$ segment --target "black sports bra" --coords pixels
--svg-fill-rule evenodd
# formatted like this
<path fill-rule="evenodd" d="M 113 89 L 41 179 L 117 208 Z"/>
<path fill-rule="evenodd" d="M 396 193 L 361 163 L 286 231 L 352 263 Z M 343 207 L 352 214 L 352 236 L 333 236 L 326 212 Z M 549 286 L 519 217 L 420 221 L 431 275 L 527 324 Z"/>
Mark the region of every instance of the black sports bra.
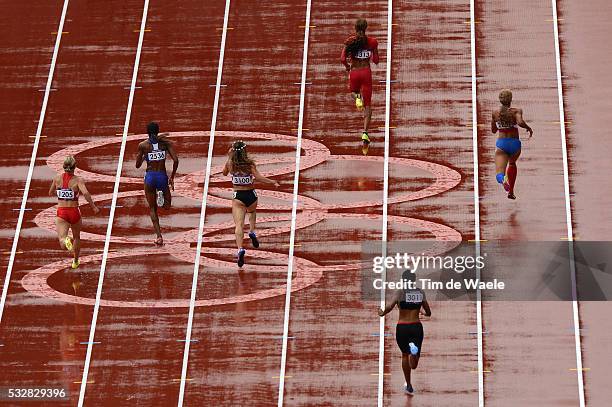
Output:
<path fill-rule="evenodd" d="M 399 308 L 404 309 L 417 310 L 421 308 L 423 302 L 424 296 L 423 291 L 416 289 L 411 290 L 404 290 L 403 300 L 399 302 Z"/>

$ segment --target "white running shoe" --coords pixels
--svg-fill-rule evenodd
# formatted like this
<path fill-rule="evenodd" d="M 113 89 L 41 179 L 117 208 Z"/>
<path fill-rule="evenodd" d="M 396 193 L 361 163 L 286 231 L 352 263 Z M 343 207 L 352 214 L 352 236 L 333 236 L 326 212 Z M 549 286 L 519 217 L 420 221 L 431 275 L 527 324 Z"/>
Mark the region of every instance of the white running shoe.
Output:
<path fill-rule="evenodd" d="M 165 203 L 163 191 L 159 190 L 157 192 L 157 198 L 156 202 L 158 207 L 162 207 L 164 204 Z"/>
<path fill-rule="evenodd" d="M 413 342 L 409 343 L 410 351 L 413 356 L 416 356 L 418 354 L 419 350 L 417 346 L 413 343 L 411 343 Z"/>

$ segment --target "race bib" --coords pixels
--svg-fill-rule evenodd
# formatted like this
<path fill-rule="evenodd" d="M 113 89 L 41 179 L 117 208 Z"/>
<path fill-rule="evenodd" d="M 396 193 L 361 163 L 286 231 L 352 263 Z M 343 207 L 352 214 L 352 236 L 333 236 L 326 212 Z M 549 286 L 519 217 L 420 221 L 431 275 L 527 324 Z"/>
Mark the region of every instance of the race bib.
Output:
<path fill-rule="evenodd" d="M 74 191 L 71 189 L 58 189 L 56 191 L 58 199 L 69 200 L 74 200 L 75 196 Z"/>
<path fill-rule="evenodd" d="M 358 59 L 368 59 L 371 57 L 372 53 L 370 50 L 365 50 L 363 49 L 358 51 L 355 57 Z"/>
<path fill-rule="evenodd" d="M 232 175 L 232 183 L 235 185 L 250 185 L 252 182 L 252 180 L 251 176 L 238 176 L 234 175 L 233 177 Z"/>
<path fill-rule="evenodd" d="M 166 158 L 166 151 L 164 150 L 155 150 L 149 153 L 148 154 L 148 161 L 158 161 L 165 160 Z"/>
<path fill-rule="evenodd" d="M 410 303 L 422 303 L 423 301 L 423 294 L 419 291 L 412 291 L 410 292 L 406 292 L 405 295 L 405 302 Z"/>

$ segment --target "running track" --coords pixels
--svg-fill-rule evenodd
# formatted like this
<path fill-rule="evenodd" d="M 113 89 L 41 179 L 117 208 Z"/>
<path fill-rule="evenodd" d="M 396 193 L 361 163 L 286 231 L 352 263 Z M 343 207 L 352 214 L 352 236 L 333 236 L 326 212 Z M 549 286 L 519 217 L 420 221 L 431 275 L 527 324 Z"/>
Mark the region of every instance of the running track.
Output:
<path fill-rule="evenodd" d="M 77 404 L 81 393 L 85 405 L 175 405 L 183 393 L 185 405 L 274 405 L 279 399 L 279 384 L 286 405 L 445 405 L 478 405 L 481 396 L 487 405 L 581 405 L 577 375 L 583 375 L 586 405 L 606 405 L 606 370 L 611 358 L 606 302 L 578 302 L 582 372 L 578 371 L 572 302 L 484 302 L 480 326 L 474 301 L 433 302 L 434 318 L 426 323 L 426 353 L 413 380 L 420 395 L 408 400 L 400 393 L 402 378 L 394 336 L 385 336 L 383 353 L 379 353 L 379 323 L 375 302 L 361 302 L 359 272 L 350 266 L 359 260 L 362 240 L 381 240 L 383 215 L 385 104 L 388 1 L 313 1 L 308 17 L 306 1 L 268 4 L 232 0 L 226 22 L 226 42 L 222 44 L 226 1 L 165 3 L 131 1 L 88 4 L 69 2 L 46 107 L 42 102 L 64 2 L 39 2 L 34 6 L 6 5 L 1 22 L 7 33 L 0 61 L 4 94 L 0 111 L 6 140 L 1 250 L 4 267 L 9 260 L 38 119 L 45 113 L 1 324 L 2 386 L 55 385 L 71 390 L 69 405 Z M 545 1 L 513 3 L 490 1 L 475 3 L 476 107 L 472 102 L 470 3 L 465 1 L 393 2 L 390 70 L 388 241 L 416 238 L 475 239 L 479 233 L 482 240 L 557 241 L 568 235 L 552 3 Z M 559 1 L 561 68 L 566 123 L 572 229 L 582 241 L 606 240 L 610 214 L 598 198 L 610 192 L 602 166 L 610 100 L 606 70 L 610 63 L 603 39 L 610 35 L 608 6 L 604 0 L 583 5 Z M 67 147 L 91 143 L 77 155 L 80 170 L 91 172 L 89 186 L 102 205 L 110 206 L 123 133 L 128 137 L 116 204 L 95 217 L 84 208 L 87 239 L 83 255 L 93 256 L 75 273 L 53 263 L 63 258 L 48 225 L 54 201 L 46 196 L 55 156 Z M 228 184 L 216 175 L 231 138 L 251 139 L 251 149 L 266 171 L 284 183 L 278 192 L 261 192 L 262 250 L 249 252 L 249 265 L 240 275 L 232 268 L 232 231 L 227 208 Z M 137 136 L 149 120 L 159 120 L 164 131 L 174 131 L 181 155 L 180 181 L 171 212 L 161 219 L 168 243 L 164 249 L 151 249 L 149 221 L 133 164 Z M 374 142 L 366 159 L 354 141 L 360 122 L 347 103 L 345 77 L 338 63 L 338 45 L 356 17 L 365 15 L 381 46 L 381 63 L 375 70 Z M 516 202 L 507 201 L 492 177 L 492 138 L 487 129 L 490 109 L 500 87 L 513 87 L 516 104 L 525 108 L 536 132 L 520 163 Z M 211 181 L 206 206 L 202 256 L 194 299 L 200 302 L 189 325 L 188 309 L 204 179 Z M 99 310 L 85 387 L 81 385 L 110 210 L 115 210 Z M 287 298 L 281 289 L 287 279 L 296 138 L 303 140 L 291 271 L 295 290 Z M 54 292 L 25 275 L 42 267 Z M 216 128 L 210 174 L 205 171 L 212 122 Z M 474 207 L 474 156 L 479 160 L 480 194 Z M 417 192 L 434 184 L 435 173 L 446 176 L 444 184 L 428 195 Z M 478 365 L 478 328 L 483 328 L 483 372 Z M 183 358 L 187 326 L 191 326 L 188 360 Z M 383 354 L 383 389 L 379 396 L 379 356 Z M 303 52 L 306 17 L 310 18 L 307 52 Z M 58 301 L 37 295 L 36 286 L 45 295 L 69 294 Z M 478 150 L 473 153 L 473 124 L 477 124 Z M 136 55 L 140 56 L 135 86 L 131 88 Z M 394 320 L 390 315 L 384 331 L 393 334 Z M 223 55 L 222 75 L 218 77 L 219 55 Z M 143 10 L 148 15 L 141 33 Z"/>

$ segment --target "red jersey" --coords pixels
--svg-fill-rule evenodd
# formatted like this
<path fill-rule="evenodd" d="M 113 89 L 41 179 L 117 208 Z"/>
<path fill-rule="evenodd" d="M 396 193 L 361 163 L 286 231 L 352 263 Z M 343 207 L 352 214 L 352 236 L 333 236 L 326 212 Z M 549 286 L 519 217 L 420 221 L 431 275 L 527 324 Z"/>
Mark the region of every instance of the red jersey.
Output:
<path fill-rule="evenodd" d="M 65 172 L 62 175 L 62 185 L 56 189 L 57 196 L 59 200 L 70 201 L 77 201 L 78 203 L 79 190 L 74 191 L 73 189 L 69 188 L 69 183 L 72 178 L 75 175 Z"/>
<path fill-rule="evenodd" d="M 350 43 L 356 36 L 350 36 L 345 43 L 341 56 L 341 60 L 342 64 L 347 65 L 347 59 L 352 60 L 352 59 L 361 60 L 372 60 L 375 64 L 379 64 L 379 58 L 377 50 L 378 46 L 378 43 L 376 39 L 372 37 L 366 37 L 366 42 L 364 46 L 360 48 L 355 52 L 348 55 L 346 53 L 346 44 Z"/>

